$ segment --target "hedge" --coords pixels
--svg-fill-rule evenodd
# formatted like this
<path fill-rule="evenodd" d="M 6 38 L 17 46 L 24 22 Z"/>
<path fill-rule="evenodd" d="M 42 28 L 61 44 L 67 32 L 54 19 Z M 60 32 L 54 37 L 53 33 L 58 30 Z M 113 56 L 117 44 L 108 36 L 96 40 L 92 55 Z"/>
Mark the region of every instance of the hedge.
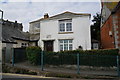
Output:
<path fill-rule="evenodd" d="M 67 51 L 55 52 L 58 53 L 76 53 L 74 54 L 78 53 L 88 55 L 118 55 L 119 50 L 117 49 L 101 49 L 97 50 L 79 50 Z"/>
<path fill-rule="evenodd" d="M 116 57 L 118 54 L 118 49 L 111 49 L 107 50 L 84 50 L 86 51 L 80 50 L 69 51 L 55 52 L 44 52 L 44 64 L 53 65 L 76 65 L 77 63 L 77 53 L 81 54 L 80 55 L 80 65 L 93 66 L 116 66 Z"/>
<path fill-rule="evenodd" d="M 107 50 L 103 49 L 105 50 L 77 50 L 69 51 L 53 52 L 45 52 L 44 50 L 44 65 L 76 65 L 77 63 L 77 56 L 78 52 L 80 54 L 79 59 L 80 57 L 80 65 L 91 66 L 116 66 L 116 57 L 118 54 L 119 50 L 117 49 L 107 49 L 109 50 L 105 49 Z M 40 64 L 41 57 L 40 53 L 41 51 L 40 47 L 29 47 L 26 49 L 28 60 L 33 64 Z"/>
<path fill-rule="evenodd" d="M 27 47 L 26 49 L 27 57 L 30 63 L 36 65 L 40 64 L 40 58 L 41 54 L 40 56 L 41 50 L 41 48 L 39 47 L 33 46 L 31 47 Z"/>

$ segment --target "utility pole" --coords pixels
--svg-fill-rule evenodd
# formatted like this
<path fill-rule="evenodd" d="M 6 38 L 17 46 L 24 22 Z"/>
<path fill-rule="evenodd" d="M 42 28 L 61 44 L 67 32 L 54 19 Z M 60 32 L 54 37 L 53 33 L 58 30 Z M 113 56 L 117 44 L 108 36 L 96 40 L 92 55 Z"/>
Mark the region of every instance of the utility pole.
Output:
<path fill-rule="evenodd" d="M 0 10 L 1 14 L 0 23 L 0 74 L 3 72 L 2 71 L 2 29 L 3 17 L 3 12 L 4 11 Z M 0 77 L 0 79 L 2 79 L 2 75 L 1 74 Z"/>

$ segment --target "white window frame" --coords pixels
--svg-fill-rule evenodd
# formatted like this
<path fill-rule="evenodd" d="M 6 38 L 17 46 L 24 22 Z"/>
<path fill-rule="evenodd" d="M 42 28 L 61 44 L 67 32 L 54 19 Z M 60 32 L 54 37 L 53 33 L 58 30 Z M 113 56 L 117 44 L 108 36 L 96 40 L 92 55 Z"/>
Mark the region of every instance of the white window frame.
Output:
<path fill-rule="evenodd" d="M 59 51 L 64 51 L 73 50 L 73 43 L 73 39 L 60 39 L 59 41 Z M 65 46 L 66 44 L 67 48 L 65 50 Z M 65 43 L 65 40 L 67 40 L 67 43 Z M 72 44 L 71 48 L 72 47 L 70 50 L 70 44 L 71 46 Z M 60 42 L 61 40 L 62 42 L 61 44 Z M 61 48 L 62 45 L 62 50 Z M 72 42 L 70 42 L 71 40 Z"/>
<path fill-rule="evenodd" d="M 68 20 L 59 21 L 59 32 L 73 32 L 72 19 Z M 64 24 L 65 30 L 64 31 L 60 31 L 60 24 Z M 70 23 L 71 25 L 71 31 L 67 31 L 67 23 Z"/>

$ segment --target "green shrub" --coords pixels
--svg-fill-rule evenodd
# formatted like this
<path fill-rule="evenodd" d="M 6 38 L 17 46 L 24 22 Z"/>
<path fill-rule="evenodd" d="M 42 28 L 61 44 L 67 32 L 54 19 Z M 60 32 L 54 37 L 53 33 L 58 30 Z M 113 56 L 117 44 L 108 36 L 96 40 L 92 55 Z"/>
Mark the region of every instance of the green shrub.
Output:
<path fill-rule="evenodd" d="M 40 47 L 33 46 L 31 47 L 27 47 L 26 49 L 27 57 L 31 64 L 38 65 L 40 63 L 40 59 L 41 49 Z"/>

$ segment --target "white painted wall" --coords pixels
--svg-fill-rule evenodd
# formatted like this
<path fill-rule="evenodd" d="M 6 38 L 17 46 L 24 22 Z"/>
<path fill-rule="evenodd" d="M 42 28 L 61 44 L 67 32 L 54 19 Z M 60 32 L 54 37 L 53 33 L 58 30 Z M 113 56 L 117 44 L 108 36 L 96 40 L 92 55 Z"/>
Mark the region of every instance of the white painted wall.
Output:
<path fill-rule="evenodd" d="M 5 48 L 6 47 L 6 43 L 2 43 L 2 48 Z"/>
<path fill-rule="evenodd" d="M 43 40 L 55 40 L 54 43 L 54 49 L 55 53 L 57 51 L 59 51 L 59 45 L 58 40 L 61 39 L 73 39 L 73 50 L 75 50 L 79 48 L 77 47 L 81 45 L 82 46 L 84 50 L 90 50 L 91 48 L 91 42 L 90 27 L 90 21 L 89 16 L 83 16 L 81 17 L 73 17 L 72 20 L 73 33 L 65 34 L 58 34 L 59 32 L 59 25 L 58 21 L 59 23 L 58 19 L 50 20 L 45 20 L 40 22 L 41 29 L 40 30 L 40 36 L 39 45 L 43 50 L 44 45 Z M 48 34 L 49 36 L 47 39 Z"/>
<path fill-rule="evenodd" d="M 17 44 L 13 44 L 13 47 L 16 48 L 20 48 L 22 43 L 27 43 L 27 47 L 29 43 L 28 41 L 16 40 L 14 41 L 18 43 Z"/>
<path fill-rule="evenodd" d="M 35 42 L 31 42 L 30 41 L 29 46 L 36 46 L 36 43 Z"/>

